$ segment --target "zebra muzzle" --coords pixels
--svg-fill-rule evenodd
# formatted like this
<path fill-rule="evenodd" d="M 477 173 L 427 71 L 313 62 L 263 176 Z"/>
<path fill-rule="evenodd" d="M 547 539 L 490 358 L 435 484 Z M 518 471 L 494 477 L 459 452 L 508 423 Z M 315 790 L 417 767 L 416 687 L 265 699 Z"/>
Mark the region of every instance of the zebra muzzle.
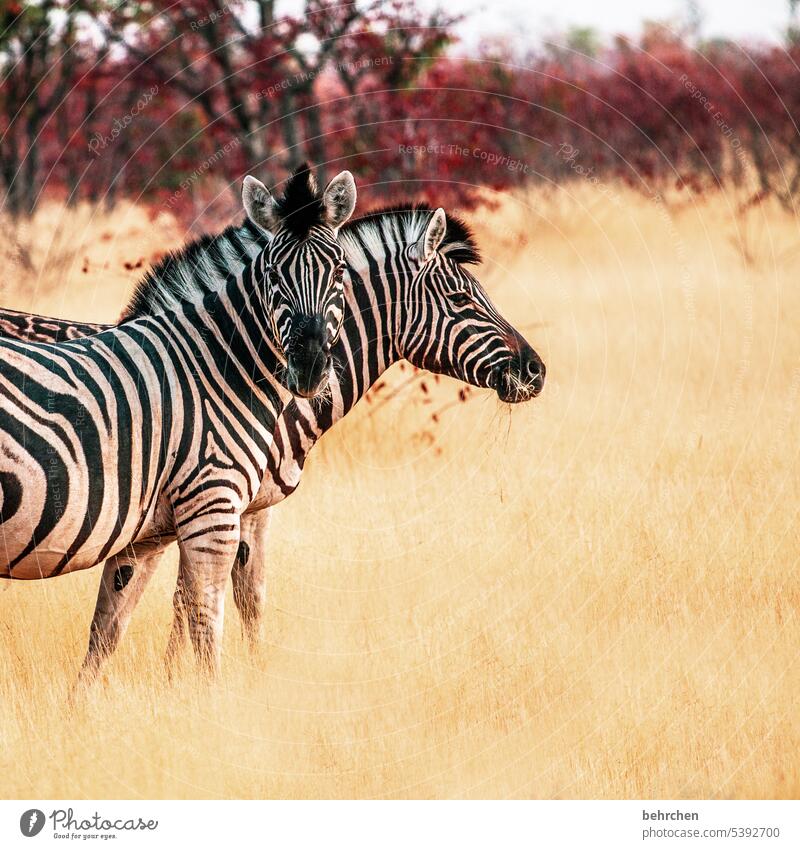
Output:
<path fill-rule="evenodd" d="M 286 388 L 295 395 L 304 398 L 311 398 L 320 394 L 326 389 L 329 381 L 331 369 L 330 365 L 331 361 L 329 356 L 320 354 L 311 364 L 297 363 L 292 357 L 288 357 L 285 381 Z"/>
<path fill-rule="evenodd" d="M 500 400 L 506 403 L 519 403 L 530 400 L 540 394 L 544 385 L 546 370 L 543 362 L 536 352 L 529 346 L 524 346 L 508 361 L 500 366 L 496 367 L 493 375 L 492 384 L 497 393 Z"/>
<path fill-rule="evenodd" d="M 324 322 L 321 316 L 301 317 L 297 322 L 292 342 L 287 352 L 287 363 L 285 385 L 294 395 L 309 398 L 319 394 L 327 387 L 331 369 L 331 348 Z"/>

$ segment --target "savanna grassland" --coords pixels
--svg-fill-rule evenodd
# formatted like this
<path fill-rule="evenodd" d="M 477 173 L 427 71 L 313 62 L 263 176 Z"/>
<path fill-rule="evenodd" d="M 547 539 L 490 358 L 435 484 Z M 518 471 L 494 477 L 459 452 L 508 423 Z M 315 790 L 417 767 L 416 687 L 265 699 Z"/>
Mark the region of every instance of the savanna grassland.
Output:
<path fill-rule="evenodd" d="M 0 583 L 0 793 L 9 798 L 146 797 L 794 797 L 800 796 L 800 572 L 800 322 L 800 234 L 797 220 L 769 203 L 743 210 L 734 195 L 671 199 L 669 205 L 620 188 L 580 185 L 504 198 L 470 216 L 486 258 L 478 274 L 502 310 L 526 335 L 548 365 L 548 381 L 539 400 L 510 411 L 484 390 L 459 400 L 459 384 L 398 369 L 316 448 L 298 492 L 275 510 L 269 546 L 269 595 L 262 644 L 252 656 L 241 639 L 236 611 L 228 598 L 223 673 L 216 683 L 198 683 L 190 656 L 169 684 L 162 670 L 175 576 L 174 552 L 153 581 L 101 685 L 73 707 L 67 698 L 86 644 L 99 570 L 36 583 Z M 171 219 L 149 220 L 141 208 L 121 207 L 112 217 L 45 206 L 22 239 L 36 243 L 27 257 L 10 249 L 3 261 L 2 304 L 66 316 L 111 321 L 119 312 L 143 262 L 182 241 L 182 231 Z"/>

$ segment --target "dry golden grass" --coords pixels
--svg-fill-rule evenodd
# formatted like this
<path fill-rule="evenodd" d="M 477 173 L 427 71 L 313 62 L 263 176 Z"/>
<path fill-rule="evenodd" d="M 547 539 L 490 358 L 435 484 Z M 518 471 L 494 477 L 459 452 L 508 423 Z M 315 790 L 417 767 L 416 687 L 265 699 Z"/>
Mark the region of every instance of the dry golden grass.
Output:
<path fill-rule="evenodd" d="M 499 210 L 473 215 L 487 259 L 480 275 L 504 312 L 526 333 L 548 364 L 548 383 L 540 399 L 511 413 L 485 392 L 456 404 L 457 383 L 430 380 L 427 396 L 414 384 L 388 403 L 364 403 L 317 446 L 299 492 L 277 509 L 269 546 L 270 592 L 263 643 L 255 657 L 246 652 L 230 598 L 221 681 L 198 684 L 189 658 L 171 686 L 161 672 L 175 571 L 174 555 L 151 585 L 103 684 L 74 710 L 66 699 L 85 646 L 99 573 L 94 571 L 42 583 L 0 584 L 1 657 L 0 788 L 5 797 L 798 797 L 800 790 L 798 522 L 800 421 L 800 256 L 798 222 L 768 204 L 737 216 L 734 198 L 720 195 L 672 210 L 622 189 L 603 194 L 585 185 L 502 200 Z M 181 233 L 167 220 L 155 226 L 132 207 L 94 222 L 81 210 L 62 242 L 78 252 L 61 272 L 5 280 L 4 303 L 95 319 L 114 319 L 137 272 L 119 266 L 178 243 Z M 63 219 L 60 210 L 48 210 L 36 226 Z"/>

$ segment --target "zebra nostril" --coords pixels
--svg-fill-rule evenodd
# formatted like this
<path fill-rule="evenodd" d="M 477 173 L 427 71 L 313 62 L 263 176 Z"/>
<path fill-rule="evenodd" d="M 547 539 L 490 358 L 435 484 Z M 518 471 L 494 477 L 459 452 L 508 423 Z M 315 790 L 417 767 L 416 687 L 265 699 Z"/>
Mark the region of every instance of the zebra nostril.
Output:
<path fill-rule="evenodd" d="M 542 389 L 544 382 L 546 369 L 542 361 L 533 349 L 528 348 L 522 350 L 519 360 L 519 376 L 528 386 L 532 387 L 536 395 Z"/>

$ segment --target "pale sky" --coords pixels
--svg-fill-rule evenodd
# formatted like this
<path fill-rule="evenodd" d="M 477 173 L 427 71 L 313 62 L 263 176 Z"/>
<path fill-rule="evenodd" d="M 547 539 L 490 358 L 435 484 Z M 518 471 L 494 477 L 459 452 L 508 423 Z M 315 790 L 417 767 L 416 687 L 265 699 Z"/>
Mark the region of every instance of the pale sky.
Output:
<path fill-rule="evenodd" d="M 494 0 L 445 0 L 418 0 L 424 6 L 439 5 L 453 13 L 468 13 L 468 19 L 460 26 L 460 33 L 466 45 L 474 45 L 482 36 L 501 35 L 508 37 L 517 45 L 534 44 L 572 26 L 589 26 L 608 36 L 617 33 L 636 34 L 643 19 L 667 19 L 683 16 L 688 5 L 687 0 L 643 0 L 639 3 L 628 0 Z M 788 20 L 788 0 L 698 0 L 703 22 L 701 32 L 704 37 L 723 36 L 746 41 L 776 41 Z"/>

